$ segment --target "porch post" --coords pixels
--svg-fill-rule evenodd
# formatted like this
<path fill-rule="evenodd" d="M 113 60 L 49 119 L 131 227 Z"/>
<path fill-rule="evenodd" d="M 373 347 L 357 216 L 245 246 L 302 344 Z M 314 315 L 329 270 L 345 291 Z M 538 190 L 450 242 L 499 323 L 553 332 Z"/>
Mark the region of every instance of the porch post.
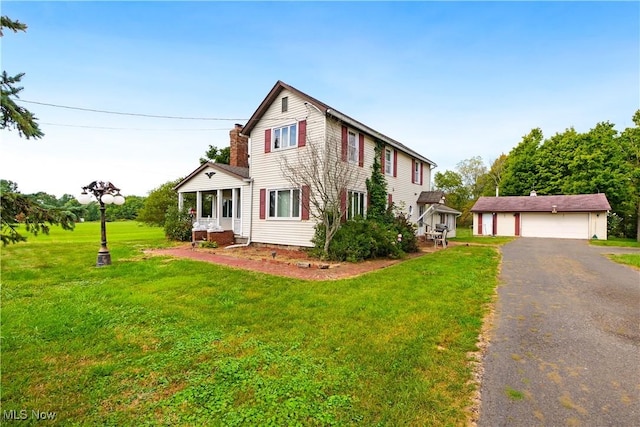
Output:
<path fill-rule="evenodd" d="M 201 217 L 202 211 L 202 202 L 201 193 L 202 192 L 198 191 L 196 193 L 196 220 Z"/>
<path fill-rule="evenodd" d="M 183 194 L 184 193 L 180 192 L 178 194 L 178 207 L 180 211 L 183 209 L 184 199 Z"/>
<path fill-rule="evenodd" d="M 217 227 L 220 227 L 220 219 L 222 212 L 222 204 L 223 200 L 222 191 L 221 189 L 217 189 L 216 198 L 216 206 L 217 204 L 216 211 L 216 221 Z"/>
<path fill-rule="evenodd" d="M 232 191 L 232 212 L 231 217 L 232 229 L 235 233 L 235 225 L 237 206 L 237 193 L 236 188 L 234 188 L 230 191 Z"/>

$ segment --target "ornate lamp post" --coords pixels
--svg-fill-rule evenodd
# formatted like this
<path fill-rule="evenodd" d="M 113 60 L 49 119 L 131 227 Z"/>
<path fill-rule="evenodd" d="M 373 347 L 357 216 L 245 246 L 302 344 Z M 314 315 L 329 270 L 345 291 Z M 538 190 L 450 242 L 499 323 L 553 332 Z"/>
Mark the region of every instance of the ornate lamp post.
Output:
<path fill-rule="evenodd" d="M 77 199 L 81 204 L 86 205 L 91 202 L 91 194 L 99 201 L 101 216 L 101 246 L 98 253 L 97 262 L 98 267 L 111 264 L 111 257 L 107 246 L 105 212 L 106 208 L 105 205 L 110 204 L 123 205 L 126 199 L 120 193 L 120 189 L 116 187 L 110 182 L 95 181 L 82 188 L 83 191 Z"/>

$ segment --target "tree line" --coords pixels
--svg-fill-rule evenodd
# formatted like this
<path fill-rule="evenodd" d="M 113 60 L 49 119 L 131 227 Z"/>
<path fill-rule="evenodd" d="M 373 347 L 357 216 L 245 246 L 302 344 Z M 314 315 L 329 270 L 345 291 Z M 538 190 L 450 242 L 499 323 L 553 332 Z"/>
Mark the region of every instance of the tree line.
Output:
<path fill-rule="evenodd" d="M 533 129 L 507 154 L 501 154 L 488 168 L 479 155 L 459 162 L 454 171 L 437 172 L 434 177 L 434 187 L 447 192 L 447 204 L 461 211 L 460 225 L 466 226 L 472 223 L 471 207 L 480 196 L 509 196 L 528 195 L 533 190 L 542 195 L 605 193 L 611 206 L 608 221 L 609 234 L 613 236 L 640 239 L 639 215 L 640 209 L 640 109 L 633 116 L 634 125 L 620 132 L 615 129 L 615 125 L 607 121 L 598 123 L 587 132 L 579 133 L 573 127 L 545 139 L 540 128 Z"/>

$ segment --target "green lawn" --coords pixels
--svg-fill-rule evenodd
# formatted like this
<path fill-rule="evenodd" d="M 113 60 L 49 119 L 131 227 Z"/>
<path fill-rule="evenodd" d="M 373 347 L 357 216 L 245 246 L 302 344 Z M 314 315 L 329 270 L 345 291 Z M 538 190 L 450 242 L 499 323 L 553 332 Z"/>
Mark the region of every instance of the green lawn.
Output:
<path fill-rule="evenodd" d="M 471 228 L 467 227 L 460 227 L 456 229 L 456 238 L 447 239 L 455 242 L 459 242 L 479 244 L 490 245 L 501 245 L 509 242 L 515 239 L 515 237 L 495 236 L 473 236 Z"/>
<path fill-rule="evenodd" d="M 490 246 L 456 246 L 353 279 L 319 282 L 296 280 L 236 270 L 201 262 L 144 256 L 141 248 L 166 244 L 160 231 L 131 223 L 109 223 L 108 232 L 113 266 L 94 268 L 100 231 L 96 224 L 80 224 L 73 233 L 53 229 L 50 236 L 29 237 L 29 242 L 2 247 L 1 334 L 2 410 L 55 411 L 57 422 L 81 425 L 129 425 L 152 424 L 203 425 L 464 425 L 474 389 L 468 352 L 474 351 L 484 314 L 495 290 L 499 253 Z"/>

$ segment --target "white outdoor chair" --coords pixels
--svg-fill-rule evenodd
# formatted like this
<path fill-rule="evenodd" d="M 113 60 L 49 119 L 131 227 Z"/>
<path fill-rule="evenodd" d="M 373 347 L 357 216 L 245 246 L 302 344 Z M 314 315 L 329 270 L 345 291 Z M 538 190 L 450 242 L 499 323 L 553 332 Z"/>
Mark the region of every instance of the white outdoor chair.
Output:
<path fill-rule="evenodd" d="M 447 246 L 447 242 L 446 238 L 447 234 L 447 229 L 445 229 L 440 236 L 436 236 L 434 240 L 434 246 L 437 248 L 439 244 L 444 248 L 448 247 Z"/>

